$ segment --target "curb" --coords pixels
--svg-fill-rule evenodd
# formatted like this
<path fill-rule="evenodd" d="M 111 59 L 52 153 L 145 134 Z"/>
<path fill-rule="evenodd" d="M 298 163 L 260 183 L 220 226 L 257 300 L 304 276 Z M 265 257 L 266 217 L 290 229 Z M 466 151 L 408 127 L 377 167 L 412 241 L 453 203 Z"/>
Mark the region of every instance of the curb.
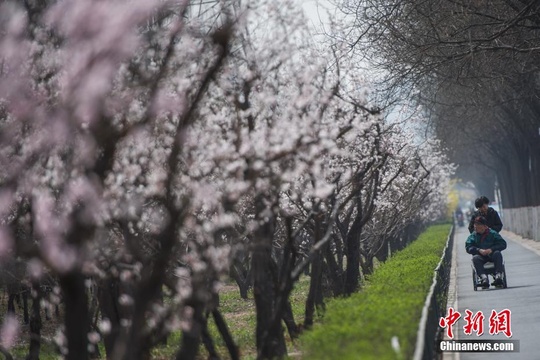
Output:
<path fill-rule="evenodd" d="M 426 298 L 419 323 L 419 327 L 417 332 L 417 336 L 414 354 L 412 360 L 418 360 L 425 359 L 431 356 L 435 358 L 437 357 L 437 350 L 435 346 L 426 348 L 426 332 L 429 324 L 434 322 L 438 322 L 437 314 L 442 310 L 434 295 L 436 290 L 437 285 L 441 283 L 440 275 L 444 276 L 441 269 L 446 259 L 446 264 L 448 264 L 448 252 L 450 252 L 450 269 L 448 269 L 447 276 L 451 278 L 452 264 L 454 254 L 455 240 L 454 242 L 455 232 L 455 226 L 452 224 L 448 235 L 446 244 L 437 266 L 433 272 L 433 277 L 429 292 Z M 435 333 L 432 340 L 431 339 L 427 340 L 429 342 L 435 340 Z M 432 315 L 434 310 L 436 315 Z M 449 246 L 451 241 L 451 247 Z M 439 290 L 441 289 L 439 285 Z"/>
<path fill-rule="evenodd" d="M 454 238 L 452 250 L 452 255 L 450 275 L 448 293 L 447 303 L 447 307 L 453 307 L 454 309 L 458 309 L 457 283 L 457 247 L 457 242 Z M 460 352 L 443 352 L 441 359 L 444 360 L 460 360 Z M 449 339 L 444 331 L 444 340 L 449 340 Z M 458 340 L 458 332 L 456 332 L 454 338 Z"/>

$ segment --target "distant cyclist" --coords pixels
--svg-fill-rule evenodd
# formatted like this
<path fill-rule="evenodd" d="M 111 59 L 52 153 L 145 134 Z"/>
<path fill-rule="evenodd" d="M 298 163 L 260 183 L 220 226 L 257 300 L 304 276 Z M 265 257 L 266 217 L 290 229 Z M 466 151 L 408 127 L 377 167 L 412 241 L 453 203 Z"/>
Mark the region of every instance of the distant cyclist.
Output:
<path fill-rule="evenodd" d="M 484 217 L 487 221 L 487 226 L 491 229 L 497 232 L 500 232 L 503 226 L 502 222 L 497 211 L 489 206 L 490 200 L 485 196 L 479 196 L 475 201 L 475 206 L 478 210 L 473 213 L 468 228 L 468 229 L 471 234 L 474 230 L 474 222 L 477 217 L 480 216 Z"/>

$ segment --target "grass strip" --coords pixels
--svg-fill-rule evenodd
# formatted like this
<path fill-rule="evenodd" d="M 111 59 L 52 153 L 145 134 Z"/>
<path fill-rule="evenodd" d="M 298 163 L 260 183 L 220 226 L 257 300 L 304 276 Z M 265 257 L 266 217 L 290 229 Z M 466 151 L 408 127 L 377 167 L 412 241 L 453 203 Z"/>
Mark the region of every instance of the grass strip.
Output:
<path fill-rule="evenodd" d="M 451 224 L 431 226 L 406 248 L 396 254 L 379 266 L 367 280 L 366 285 L 360 292 L 347 298 L 334 299 L 329 301 L 323 321 L 301 337 L 303 358 L 308 359 L 409 359 L 413 356 L 418 326 L 424 304 L 432 282 L 434 270 L 440 260 L 450 230 Z M 399 344 L 399 351 L 390 344 L 393 337 L 397 337 Z"/>

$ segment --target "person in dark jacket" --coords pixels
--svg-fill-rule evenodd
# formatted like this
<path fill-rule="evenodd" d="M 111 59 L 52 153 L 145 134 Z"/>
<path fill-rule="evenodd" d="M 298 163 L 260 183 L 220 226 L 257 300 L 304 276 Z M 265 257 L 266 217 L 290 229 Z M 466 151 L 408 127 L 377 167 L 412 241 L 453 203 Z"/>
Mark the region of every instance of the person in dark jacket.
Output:
<path fill-rule="evenodd" d="M 481 286 L 485 289 L 489 288 L 489 282 L 484 270 L 484 264 L 489 261 L 494 263 L 496 272 L 495 279 L 492 285 L 497 286 L 503 285 L 503 258 L 501 253 L 507 246 L 506 242 L 499 233 L 488 227 L 486 217 L 478 216 L 474 221 L 474 233 L 470 234 L 466 241 L 465 248 L 467 252 L 473 256 L 472 261 L 475 268 L 476 272 L 481 279 Z"/>
<path fill-rule="evenodd" d="M 503 225 L 498 213 L 498 212 L 491 207 L 488 206 L 490 202 L 488 198 L 484 196 L 479 196 L 475 201 L 475 206 L 478 210 L 473 213 L 468 228 L 469 232 L 473 234 L 474 228 L 474 221 L 478 216 L 482 216 L 487 220 L 487 224 L 489 228 L 499 233 L 502 229 Z"/>

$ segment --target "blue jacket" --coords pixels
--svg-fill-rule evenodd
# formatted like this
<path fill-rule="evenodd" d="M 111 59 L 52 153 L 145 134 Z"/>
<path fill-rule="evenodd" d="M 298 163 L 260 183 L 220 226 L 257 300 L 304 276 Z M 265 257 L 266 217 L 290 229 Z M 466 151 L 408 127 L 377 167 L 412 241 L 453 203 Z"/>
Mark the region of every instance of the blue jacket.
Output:
<path fill-rule="evenodd" d="M 474 255 L 478 254 L 478 249 L 490 249 L 493 251 L 501 251 L 507 248 L 507 242 L 503 239 L 499 233 L 489 228 L 486 233 L 480 234 L 474 232 L 470 234 L 466 241 L 465 246 L 467 253 Z"/>

